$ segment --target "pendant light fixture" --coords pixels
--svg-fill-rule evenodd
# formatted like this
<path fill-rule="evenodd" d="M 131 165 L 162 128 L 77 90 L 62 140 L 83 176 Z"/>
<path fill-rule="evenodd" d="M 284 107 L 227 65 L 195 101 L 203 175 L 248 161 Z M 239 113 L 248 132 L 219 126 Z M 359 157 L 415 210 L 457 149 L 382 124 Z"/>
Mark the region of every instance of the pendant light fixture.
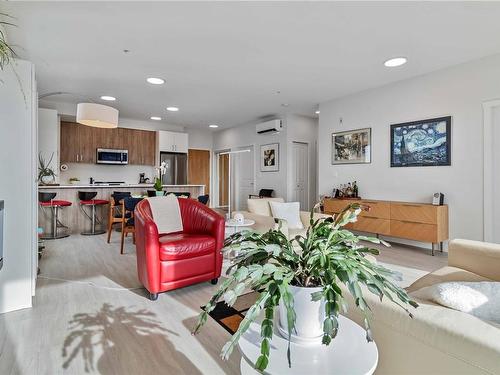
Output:
<path fill-rule="evenodd" d="M 81 124 L 93 127 L 104 128 L 118 128 L 118 121 L 119 111 L 112 107 L 100 104 L 92 103 L 78 103 L 77 108 L 77 112 L 76 121 Z"/>
<path fill-rule="evenodd" d="M 92 99 L 76 93 L 59 91 L 60 92 L 51 92 L 43 94 L 38 97 L 38 100 L 57 95 L 67 95 L 74 96 L 91 102 L 78 103 L 77 107 L 76 122 L 88 126 L 103 128 L 118 128 L 118 121 L 119 111 L 112 107 L 92 102 Z"/>

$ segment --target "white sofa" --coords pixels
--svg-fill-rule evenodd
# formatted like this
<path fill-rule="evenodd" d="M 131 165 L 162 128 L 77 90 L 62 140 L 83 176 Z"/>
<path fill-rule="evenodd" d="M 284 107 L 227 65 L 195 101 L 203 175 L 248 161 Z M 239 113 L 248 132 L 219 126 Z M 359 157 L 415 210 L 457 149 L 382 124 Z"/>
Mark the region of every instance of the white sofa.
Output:
<path fill-rule="evenodd" d="M 263 198 L 259 199 L 248 199 L 247 203 L 248 211 L 237 211 L 243 214 L 245 218 L 255 220 L 256 224 L 251 228 L 258 232 L 264 232 L 272 228 L 278 228 L 278 225 L 276 221 L 273 217 L 269 203 L 271 201 L 280 202 L 284 202 L 284 198 Z M 292 238 L 298 235 L 305 235 L 306 232 L 310 225 L 310 212 L 306 211 L 300 211 L 300 218 L 303 225 L 303 229 L 289 229 L 285 220 L 281 220 L 281 231 L 286 234 L 288 238 Z M 314 218 L 325 217 L 330 216 L 319 213 L 314 213 Z"/>
<path fill-rule="evenodd" d="M 394 375 L 413 374 L 417 375 L 444 374 L 461 374 L 465 375 L 482 374 L 500 374 L 500 325 L 485 321 L 471 315 L 441 306 L 430 301 L 415 299 L 420 305 L 417 309 L 411 308 L 414 318 L 410 318 L 402 309 L 385 299 L 381 303 L 378 298 L 365 289 L 364 295 L 373 312 L 372 326 L 373 336 L 379 351 L 379 363 L 375 374 Z M 424 287 L 447 281 L 500 281 L 500 245 L 468 240 L 452 240 L 449 245 L 449 257 L 447 266 L 430 273 L 416 281 L 407 289 L 410 294 Z M 255 230 L 266 231 L 276 225 L 266 202 L 262 200 L 252 200 L 249 206 L 249 212 L 243 212 L 246 217 L 256 220 Z M 343 288 L 349 306 L 347 316 L 363 327 L 363 318 L 349 293 Z M 309 224 L 309 212 L 300 212 L 306 230 Z M 279 201 L 284 201 L 279 198 L 273 198 Z"/>
<path fill-rule="evenodd" d="M 412 311 L 414 318 L 412 319 L 401 309 L 385 300 L 381 303 L 375 296 L 365 291 L 366 298 L 373 311 L 374 318 L 372 322 L 373 336 L 379 351 L 379 364 L 375 374 L 500 374 L 500 326 L 480 319 L 468 314 L 447 308 L 428 301 L 416 299 L 420 306 Z M 407 289 L 410 294 L 426 286 L 447 281 L 500 281 L 500 245 L 466 240 L 454 240 L 449 243 L 449 258 L 448 265 L 419 279 Z M 347 298 L 350 307 L 347 316 L 363 326 L 363 318 L 354 305 L 352 299 Z"/>

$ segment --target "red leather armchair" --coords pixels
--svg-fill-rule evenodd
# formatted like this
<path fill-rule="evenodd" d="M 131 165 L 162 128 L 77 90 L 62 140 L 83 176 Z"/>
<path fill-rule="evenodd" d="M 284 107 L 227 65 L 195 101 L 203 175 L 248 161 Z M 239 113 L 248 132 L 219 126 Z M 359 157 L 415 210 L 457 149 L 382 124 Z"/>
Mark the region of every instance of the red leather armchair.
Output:
<path fill-rule="evenodd" d="M 183 226 L 182 232 L 159 235 L 157 227 L 153 220 L 151 209 L 148 201 L 144 200 L 137 204 L 135 211 L 136 245 L 138 277 L 141 282 L 148 291 L 150 299 L 155 301 L 158 297 L 158 293 L 179 288 L 201 282 L 211 280 L 212 284 L 216 284 L 221 273 L 222 263 L 222 256 L 221 251 L 224 241 L 225 223 L 223 217 L 195 200 L 180 198 L 179 203 Z"/>

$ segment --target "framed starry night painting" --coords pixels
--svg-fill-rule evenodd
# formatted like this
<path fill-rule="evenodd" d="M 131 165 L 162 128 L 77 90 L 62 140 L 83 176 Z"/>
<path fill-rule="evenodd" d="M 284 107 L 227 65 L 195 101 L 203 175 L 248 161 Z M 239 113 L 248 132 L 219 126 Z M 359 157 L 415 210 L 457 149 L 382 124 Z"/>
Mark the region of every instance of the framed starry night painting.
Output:
<path fill-rule="evenodd" d="M 391 167 L 409 167 L 432 166 L 447 166 L 451 165 L 451 116 L 443 117 L 391 125 Z"/>

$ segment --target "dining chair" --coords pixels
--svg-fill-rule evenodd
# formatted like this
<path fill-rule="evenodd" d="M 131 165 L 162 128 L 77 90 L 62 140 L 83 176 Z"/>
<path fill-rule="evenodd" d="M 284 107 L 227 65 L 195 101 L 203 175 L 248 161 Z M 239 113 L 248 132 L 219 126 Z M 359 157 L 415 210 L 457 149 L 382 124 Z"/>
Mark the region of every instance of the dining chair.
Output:
<path fill-rule="evenodd" d="M 113 225 L 118 223 L 122 223 L 126 220 L 126 215 L 125 211 L 123 207 L 123 202 L 124 198 L 131 197 L 131 192 L 114 192 L 111 196 L 109 207 L 108 230 L 107 243 L 110 243 L 112 230 L 113 230 Z"/>
<path fill-rule="evenodd" d="M 202 195 L 197 198 L 199 202 L 205 205 L 208 205 L 209 200 L 209 196 L 207 193 L 206 195 Z"/>
<path fill-rule="evenodd" d="M 122 200 L 123 206 L 124 220 L 122 221 L 121 232 L 121 243 L 120 254 L 124 254 L 124 240 L 130 232 L 132 234 L 133 244 L 135 244 L 135 231 L 134 212 L 136 205 L 145 198 L 139 198 L 127 197 Z"/>

